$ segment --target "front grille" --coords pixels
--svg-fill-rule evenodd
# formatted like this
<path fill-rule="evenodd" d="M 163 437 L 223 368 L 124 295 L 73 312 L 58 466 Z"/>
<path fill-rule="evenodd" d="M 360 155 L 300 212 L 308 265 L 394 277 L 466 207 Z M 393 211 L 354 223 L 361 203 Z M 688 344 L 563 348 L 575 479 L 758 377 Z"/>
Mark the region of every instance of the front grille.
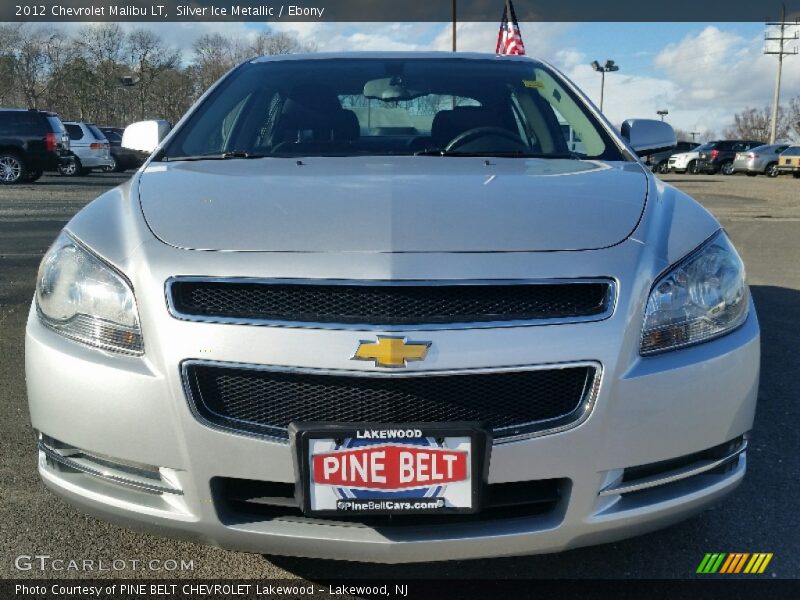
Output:
<path fill-rule="evenodd" d="M 567 425 L 582 417 L 593 393 L 596 370 L 594 366 L 574 366 L 559 368 L 472 373 L 440 374 L 343 375 L 284 371 L 196 362 L 184 363 L 184 376 L 190 400 L 198 416 L 210 424 L 240 431 L 286 438 L 288 425 L 291 421 L 401 423 L 471 421 L 483 423 L 492 430 L 495 438 L 516 436 Z"/>
<path fill-rule="evenodd" d="M 611 301 L 611 283 L 594 281 L 559 283 L 521 283 L 499 284 L 487 283 L 437 284 L 410 282 L 385 284 L 254 282 L 182 279 L 178 278 L 169 283 L 172 314 L 185 318 L 302 323 L 384 325 L 410 325 L 476 323 L 582 318 L 603 315 L 608 311 Z"/>
<path fill-rule="evenodd" d="M 324 518 L 332 524 L 347 525 L 366 525 L 374 527 L 433 526 L 444 526 L 462 523 L 494 521 L 505 519 L 541 516 L 553 512 L 569 492 L 569 480 L 565 479 L 538 480 L 491 484 L 485 487 L 481 512 L 473 514 L 366 515 L 353 517 L 345 515 Z M 295 497 L 295 484 L 216 477 L 211 480 L 212 495 L 220 521 L 227 525 L 279 519 L 305 520 Z"/>

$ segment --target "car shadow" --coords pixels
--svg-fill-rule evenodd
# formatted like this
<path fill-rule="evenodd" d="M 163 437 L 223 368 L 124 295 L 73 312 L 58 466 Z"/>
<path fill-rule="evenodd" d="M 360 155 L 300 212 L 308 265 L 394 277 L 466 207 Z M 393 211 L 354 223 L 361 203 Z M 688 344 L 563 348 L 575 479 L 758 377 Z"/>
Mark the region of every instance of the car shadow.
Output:
<path fill-rule="evenodd" d="M 617 542 L 554 554 L 475 560 L 388 565 L 264 555 L 265 560 L 299 577 L 320 582 L 360 578 L 381 580 L 408 579 L 603 578 L 695 578 L 695 571 L 704 554 L 720 548 L 752 549 L 766 548 L 776 556 L 789 555 L 796 549 L 794 515 L 786 500 L 800 497 L 800 455 L 797 451 L 796 423 L 800 420 L 796 378 L 800 370 L 800 353 L 795 351 L 800 334 L 800 291 L 776 286 L 754 285 L 751 290 L 760 322 L 762 354 L 758 409 L 748 451 L 748 472 L 742 484 L 731 496 L 691 519 L 659 531 Z M 798 577 L 788 566 L 782 577 Z"/>

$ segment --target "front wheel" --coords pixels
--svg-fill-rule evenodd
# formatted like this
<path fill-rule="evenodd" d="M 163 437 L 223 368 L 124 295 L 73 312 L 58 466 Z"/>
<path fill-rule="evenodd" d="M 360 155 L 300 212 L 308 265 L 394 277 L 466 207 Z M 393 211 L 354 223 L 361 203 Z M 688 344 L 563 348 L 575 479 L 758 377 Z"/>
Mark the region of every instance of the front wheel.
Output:
<path fill-rule="evenodd" d="M 720 170 L 719 170 L 721 174 L 726 176 L 731 175 L 734 173 L 734 167 L 732 162 L 725 162 L 720 166 Z"/>
<path fill-rule="evenodd" d="M 667 162 L 666 161 L 661 163 L 660 163 L 657 168 L 657 172 L 661 174 L 665 174 L 669 173 L 669 166 Z"/>
<path fill-rule="evenodd" d="M 694 175 L 698 174 L 697 165 L 695 160 L 689 162 L 687 166 L 686 173 Z"/>
<path fill-rule="evenodd" d="M 63 163 L 58 166 L 58 172 L 63 176 L 74 177 L 80 174 L 81 170 L 81 165 L 79 159 L 76 157 L 71 157 L 69 160 Z"/>
<path fill-rule="evenodd" d="M 25 180 L 26 176 L 26 170 L 23 160 L 15 154 L 9 153 L 0 153 L 0 184 L 10 185 L 19 183 Z"/>
<path fill-rule="evenodd" d="M 777 163 L 770 163 L 766 168 L 765 173 L 767 176 L 772 178 L 776 177 L 780 174 Z"/>

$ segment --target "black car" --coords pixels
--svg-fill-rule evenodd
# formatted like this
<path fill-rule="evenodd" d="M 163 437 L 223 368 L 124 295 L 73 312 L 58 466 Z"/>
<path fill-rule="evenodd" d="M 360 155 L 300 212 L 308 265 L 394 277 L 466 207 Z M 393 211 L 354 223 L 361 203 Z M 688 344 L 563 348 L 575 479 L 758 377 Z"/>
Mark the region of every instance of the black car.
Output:
<path fill-rule="evenodd" d="M 12 184 L 35 181 L 46 171 L 53 171 L 69 157 L 69 137 L 58 115 L 51 112 L 32 109 L 0 108 L 0 184 Z"/>
<path fill-rule="evenodd" d="M 746 151 L 765 144 L 763 141 L 741 140 L 721 140 L 707 143 L 708 149 L 701 152 L 698 157 L 696 165 L 696 171 L 702 173 L 711 174 L 720 173 L 724 175 L 730 175 L 734 173 L 734 169 L 733 162 L 737 153 Z"/>
<path fill-rule="evenodd" d="M 131 149 L 122 146 L 122 136 L 125 129 L 114 127 L 99 127 L 110 144 L 110 153 L 115 164 L 105 170 L 116 172 L 121 172 L 133 168 L 139 168 L 147 157 L 147 155 Z"/>

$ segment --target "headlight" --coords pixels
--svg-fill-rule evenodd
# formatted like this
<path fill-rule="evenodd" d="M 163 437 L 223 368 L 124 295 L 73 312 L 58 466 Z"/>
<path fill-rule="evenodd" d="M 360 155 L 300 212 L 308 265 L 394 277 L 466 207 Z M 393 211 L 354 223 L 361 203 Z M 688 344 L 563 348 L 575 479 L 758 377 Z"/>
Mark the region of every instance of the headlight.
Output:
<path fill-rule="evenodd" d="M 656 282 L 650 293 L 646 307 L 640 353 L 645 355 L 683 347 L 712 339 L 733 330 L 746 320 L 748 308 L 748 297 L 743 263 L 724 232 L 720 232 L 676 265 Z"/>
<path fill-rule="evenodd" d="M 125 278 L 110 266 L 91 253 L 63 231 L 43 258 L 38 274 L 36 290 L 37 311 L 43 324 L 49 328 L 68 338 L 103 349 L 137 355 L 143 353 L 143 344 L 137 309 L 132 288 Z"/>

